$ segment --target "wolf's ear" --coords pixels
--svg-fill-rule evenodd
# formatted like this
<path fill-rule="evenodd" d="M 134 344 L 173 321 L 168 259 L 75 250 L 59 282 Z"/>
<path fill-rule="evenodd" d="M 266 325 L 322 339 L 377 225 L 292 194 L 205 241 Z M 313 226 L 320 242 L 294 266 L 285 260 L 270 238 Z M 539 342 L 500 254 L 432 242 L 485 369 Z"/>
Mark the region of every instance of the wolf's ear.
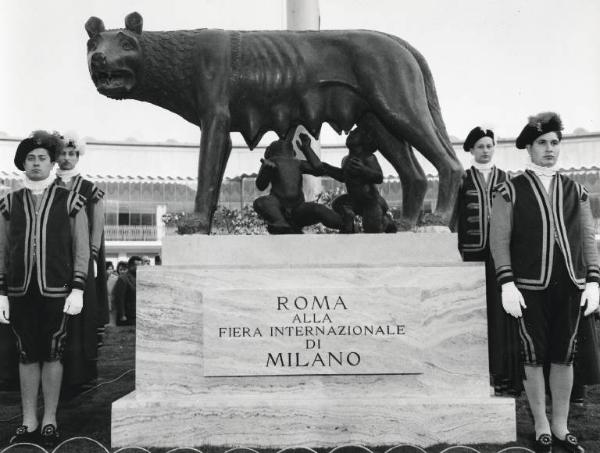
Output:
<path fill-rule="evenodd" d="M 136 12 L 131 12 L 133 13 L 128 14 L 125 19 L 125 23 L 126 29 L 136 33 L 141 34 L 143 26 L 143 19 L 140 14 Z"/>
<path fill-rule="evenodd" d="M 92 38 L 100 33 L 105 31 L 105 27 L 103 21 L 97 17 L 91 16 L 85 24 L 85 29 L 87 32 L 89 37 Z"/>

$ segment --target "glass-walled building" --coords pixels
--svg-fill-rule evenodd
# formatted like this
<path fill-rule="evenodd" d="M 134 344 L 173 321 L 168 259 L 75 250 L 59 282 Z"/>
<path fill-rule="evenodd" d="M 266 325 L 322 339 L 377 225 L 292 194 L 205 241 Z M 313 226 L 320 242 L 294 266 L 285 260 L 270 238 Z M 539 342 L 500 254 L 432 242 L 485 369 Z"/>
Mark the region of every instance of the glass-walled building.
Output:
<path fill-rule="evenodd" d="M 132 177 L 126 178 L 107 178 L 98 179 L 94 181 L 105 193 L 105 219 L 107 240 L 156 240 L 156 231 L 161 219 L 157 217 L 161 207 L 164 212 L 184 212 L 193 211 L 195 191 L 195 181 L 191 179 L 173 178 Z"/>
<path fill-rule="evenodd" d="M 85 155 L 80 159 L 80 168 L 85 177 L 93 181 L 105 192 L 106 222 L 105 233 L 108 255 L 111 260 L 123 259 L 134 254 L 152 257 L 160 254 L 161 242 L 167 231 L 162 219 L 166 213 L 192 212 L 194 208 L 198 154 L 198 145 L 126 143 L 114 143 L 89 141 Z M 586 186 L 592 195 L 592 208 L 597 223 L 600 215 L 600 134 L 586 134 L 578 136 L 566 136 L 562 141 L 560 163 L 564 171 Z M 219 204 L 230 209 L 238 209 L 252 204 L 253 200 L 262 194 L 255 186 L 255 176 L 265 149 L 260 147 L 253 151 L 241 146 L 234 147 L 221 189 Z M 16 170 L 12 161 L 19 138 L 0 138 L 0 195 L 21 186 L 21 173 Z M 496 149 L 496 162 L 499 167 L 514 172 L 524 167 L 527 152 L 515 149 L 513 140 L 500 140 Z M 380 155 L 376 154 L 386 176 L 379 190 L 392 208 L 401 208 L 402 198 L 401 184 L 392 167 Z M 430 182 L 424 205 L 425 212 L 435 210 L 438 179 L 430 163 L 420 160 Z M 339 165 L 348 150 L 342 145 L 322 145 L 321 159 L 333 165 Z M 321 190 L 331 193 L 338 193 L 344 190 L 343 184 L 328 178 L 321 178 Z M 461 142 L 454 145 L 457 155 L 465 167 L 470 164 L 470 154 L 463 152 Z"/>

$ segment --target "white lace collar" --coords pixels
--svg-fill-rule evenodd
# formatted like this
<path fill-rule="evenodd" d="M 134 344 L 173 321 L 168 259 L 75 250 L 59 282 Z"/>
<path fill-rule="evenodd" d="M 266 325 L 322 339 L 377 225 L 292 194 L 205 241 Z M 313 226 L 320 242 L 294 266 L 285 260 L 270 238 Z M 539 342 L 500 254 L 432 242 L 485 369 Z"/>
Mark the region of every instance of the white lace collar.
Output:
<path fill-rule="evenodd" d="M 30 190 L 34 195 L 38 195 L 44 192 L 45 189 L 47 188 L 53 183 L 54 179 L 50 176 L 43 180 L 38 181 L 34 181 L 30 179 L 24 174 L 24 187 Z"/>
<path fill-rule="evenodd" d="M 76 177 L 80 173 L 76 165 L 73 169 L 69 170 L 63 170 L 59 168 L 56 170 L 56 174 L 64 183 L 68 184 L 72 178 Z"/>
<path fill-rule="evenodd" d="M 558 169 L 557 165 L 550 167 L 544 167 L 537 165 L 530 161 L 525 168 L 533 172 L 538 176 L 541 177 L 551 178 L 557 173 Z"/>
<path fill-rule="evenodd" d="M 471 161 L 471 166 L 482 172 L 487 172 L 491 171 L 494 166 L 493 162 L 491 161 L 487 163 L 480 163 L 476 162 L 474 158 Z"/>

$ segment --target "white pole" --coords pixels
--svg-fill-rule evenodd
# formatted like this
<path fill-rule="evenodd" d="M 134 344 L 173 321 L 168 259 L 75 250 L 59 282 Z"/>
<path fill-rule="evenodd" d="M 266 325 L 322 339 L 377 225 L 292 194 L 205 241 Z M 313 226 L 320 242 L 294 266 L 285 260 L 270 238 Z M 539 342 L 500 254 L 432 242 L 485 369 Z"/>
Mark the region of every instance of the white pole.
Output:
<path fill-rule="evenodd" d="M 319 0 L 286 0 L 287 30 L 320 30 L 320 25 Z M 318 194 L 322 192 L 322 187 L 320 179 L 309 175 L 303 175 L 303 189 L 306 201 L 314 201 Z M 316 154 L 321 158 L 320 142 L 311 136 L 312 147 Z M 296 150 L 297 158 L 304 159 L 304 156 Z M 296 130 L 295 137 L 299 134 Z M 303 129 L 302 132 L 307 132 Z"/>
<path fill-rule="evenodd" d="M 166 235 L 166 227 L 162 219 L 167 212 L 167 206 L 163 204 L 156 205 L 156 227 L 157 235 L 156 240 L 162 243 Z"/>
<path fill-rule="evenodd" d="M 320 28 L 319 0 L 287 0 L 287 30 L 319 30 Z"/>

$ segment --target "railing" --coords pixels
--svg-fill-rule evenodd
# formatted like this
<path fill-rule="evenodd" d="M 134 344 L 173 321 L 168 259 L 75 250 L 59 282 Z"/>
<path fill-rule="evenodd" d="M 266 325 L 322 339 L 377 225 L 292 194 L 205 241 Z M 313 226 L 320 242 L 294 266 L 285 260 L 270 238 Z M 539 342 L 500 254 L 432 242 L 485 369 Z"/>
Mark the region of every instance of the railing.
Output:
<path fill-rule="evenodd" d="M 104 225 L 105 241 L 157 241 L 157 226 L 143 225 L 130 226 L 120 225 L 121 226 L 114 225 Z"/>

